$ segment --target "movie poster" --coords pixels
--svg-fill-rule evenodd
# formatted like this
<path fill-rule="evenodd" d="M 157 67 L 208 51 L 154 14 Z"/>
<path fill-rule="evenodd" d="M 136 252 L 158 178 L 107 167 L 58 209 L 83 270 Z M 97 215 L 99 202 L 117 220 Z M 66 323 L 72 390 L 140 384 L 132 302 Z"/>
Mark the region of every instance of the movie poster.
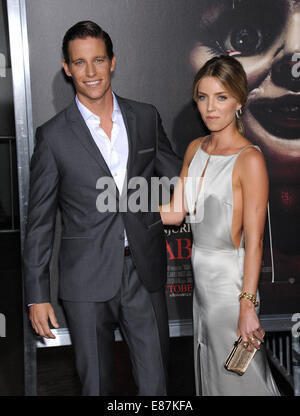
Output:
<path fill-rule="evenodd" d="M 270 180 L 269 213 L 266 223 L 263 260 L 261 272 L 260 289 L 263 300 L 261 313 L 295 313 L 299 307 L 300 281 L 299 271 L 300 267 L 300 126 L 300 0 L 203 0 L 197 3 L 199 22 L 193 30 L 196 35 L 189 57 L 190 64 L 196 73 L 205 62 L 214 56 L 223 54 L 233 56 L 241 62 L 248 76 L 249 90 L 248 102 L 243 111 L 242 119 L 245 130 L 245 136 L 254 144 L 259 146 L 265 156 Z M 192 140 L 182 140 L 185 136 L 183 127 L 178 129 L 177 152 L 183 156 L 187 144 Z M 185 126 L 184 119 L 189 120 L 194 110 L 186 108 L 177 127 Z M 198 130 L 194 122 L 192 129 Z"/>
<path fill-rule="evenodd" d="M 168 308 L 169 316 L 172 320 L 191 319 L 192 315 L 193 272 L 191 263 L 192 245 L 192 237 L 190 223 L 184 223 L 179 227 L 165 227 L 166 247 L 168 261 L 167 272 L 167 282 L 165 287 L 168 304 Z"/>

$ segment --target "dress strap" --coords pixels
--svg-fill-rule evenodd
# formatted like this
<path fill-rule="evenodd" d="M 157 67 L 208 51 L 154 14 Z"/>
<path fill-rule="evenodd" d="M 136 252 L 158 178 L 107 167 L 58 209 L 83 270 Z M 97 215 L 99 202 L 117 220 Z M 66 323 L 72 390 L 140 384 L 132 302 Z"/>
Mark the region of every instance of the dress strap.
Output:
<path fill-rule="evenodd" d="M 268 202 L 267 208 L 268 220 L 269 231 L 270 249 L 271 265 L 272 273 L 272 277 L 271 282 L 274 283 L 275 283 L 275 274 L 274 267 L 273 250 L 272 240 L 271 223 L 270 211 L 269 200 Z"/>
<path fill-rule="evenodd" d="M 261 150 L 258 146 L 251 144 L 249 145 L 247 145 L 240 150 L 237 154 L 238 157 L 242 152 L 248 148 L 253 147 L 251 148 L 255 148 L 261 152 Z"/>

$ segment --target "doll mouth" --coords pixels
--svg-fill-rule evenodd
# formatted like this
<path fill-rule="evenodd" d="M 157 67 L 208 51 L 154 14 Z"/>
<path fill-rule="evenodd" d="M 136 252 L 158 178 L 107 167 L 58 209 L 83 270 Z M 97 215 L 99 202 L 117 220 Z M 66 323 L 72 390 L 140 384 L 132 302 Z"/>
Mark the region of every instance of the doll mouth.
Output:
<path fill-rule="evenodd" d="M 286 96 L 274 99 L 259 99 L 249 105 L 249 109 L 252 114 L 257 120 L 268 132 L 277 137 L 291 140 L 300 138 L 300 96 Z"/>

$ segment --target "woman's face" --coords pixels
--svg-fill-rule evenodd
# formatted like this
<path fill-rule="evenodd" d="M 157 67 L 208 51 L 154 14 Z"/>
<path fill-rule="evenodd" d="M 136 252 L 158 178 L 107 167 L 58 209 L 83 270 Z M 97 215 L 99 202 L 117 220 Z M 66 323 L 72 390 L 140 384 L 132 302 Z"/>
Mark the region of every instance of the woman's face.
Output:
<path fill-rule="evenodd" d="M 205 0 L 201 15 L 199 41 L 191 52 L 191 62 L 196 72 L 204 63 L 215 55 L 228 54 L 237 58 L 242 64 L 247 74 L 249 86 L 249 95 L 242 119 L 245 127 L 245 136 L 253 142 L 259 145 L 266 156 L 272 178 L 276 181 L 296 180 L 300 173 L 300 71 L 296 53 L 300 61 L 300 0 L 242 0 Z"/>
<path fill-rule="evenodd" d="M 241 107 L 236 98 L 231 95 L 231 94 L 216 77 L 208 76 L 201 79 L 198 84 L 198 93 L 197 106 L 202 118 L 210 132 L 217 132 L 235 126 L 235 114 Z"/>

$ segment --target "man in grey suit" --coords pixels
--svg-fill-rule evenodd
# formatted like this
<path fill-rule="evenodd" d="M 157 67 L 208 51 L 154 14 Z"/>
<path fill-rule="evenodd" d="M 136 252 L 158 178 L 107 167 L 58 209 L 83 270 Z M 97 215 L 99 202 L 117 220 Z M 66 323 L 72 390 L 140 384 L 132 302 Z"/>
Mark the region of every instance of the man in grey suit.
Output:
<path fill-rule="evenodd" d="M 49 323 L 56 329 L 58 324 L 50 302 L 49 283 L 49 264 L 51 256 L 57 209 L 61 208 L 62 234 L 59 261 L 59 294 L 64 306 L 75 351 L 77 369 L 82 383 L 83 395 L 114 395 L 114 331 L 118 323 L 130 350 L 133 372 L 139 395 L 167 395 L 168 322 L 164 287 L 167 263 L 165 241 L 162 224 L 158 210 L 151 211 L 151 177 L 173 177 L 179 174 L 180 161 L 173 152 L 162 127 L 159 115 L 153 106 L 118 97 L 111 90 L 111 74 L 115 68 L 115 58 L 110 36 L 93 22 L 85 21 L 76 24 L 66 32 L 63 43 L 63 67 L 67 76 L 72 77 L 77 97 L 68 107 L 38 129 L 36 135 L 37 141 L 31 163 L 30 192 L 27 231 L 23 256 L 25 275 L 26 300 L 29 307 L 29 316 L 34 330 L 41 336 L 53 338 Z M 141 176 L 148 187 L 148 210 L 137 210 L 124 209 L 134 190 L 127 187 L 128 180 Z M 108 190 L 115 199 L 116 209 L 104 210 L 99 206 L 99 197 L 104 190 L 99 185 L 99 179 L 109 178 L 116 188 Z"/>

